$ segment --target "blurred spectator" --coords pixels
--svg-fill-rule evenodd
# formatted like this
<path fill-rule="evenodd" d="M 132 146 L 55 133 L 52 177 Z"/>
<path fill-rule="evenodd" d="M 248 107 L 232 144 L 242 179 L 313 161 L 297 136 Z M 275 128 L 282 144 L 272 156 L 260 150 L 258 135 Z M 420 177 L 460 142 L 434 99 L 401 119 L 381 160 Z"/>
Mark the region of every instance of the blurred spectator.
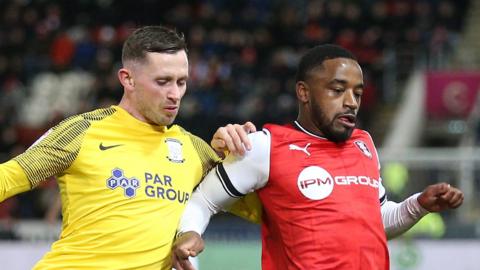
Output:
<path fill-rule="evenodd" d="M 228 122 L 254 121 L 259 128 L 266 121 L 280 123 L 295 118 L 296 106 L 292 84 L 299 55 L 307 48 L 319 43 L 336 43 L 355 52 L 365 72 L 366 86 L 360 123 L 367 129 L 371 122 L 369 118 L 383 101 L 385 90 L 383 85 L 386 51 L 395 51 L 402 55 L 416 55 L 420 52 L 428 54 L 434 66 L 444 65 L 446 58 L 455 48 L 468 0 L 416 1 L 385 1 L 381 0 L 339 1 L 314 0 L 310 1 L 259 0 L 227 1 L 210 0 L 198 1 L 42 1 L 38 0 L 26 1 L 7 0 L 0 3 L 0 150 L 3 160 L 10 158 L 17 149 L 24 149 L 59 119 L 100 106 L 108 106 L 118 102 L 122 93 L 118 87 L 116 69 L 120 62 L 119 56 L 123 40 L 137 25 L 154 24 L 166 24 L 184 32 L 187 37 L 191 70 L 188 90 L 178 121 L 188 129 L 208 140 L 215 128 Z M 16 208 L 37 198 L 20 198 Z M 402 69 L 411 71 L 413 60 Z"/>

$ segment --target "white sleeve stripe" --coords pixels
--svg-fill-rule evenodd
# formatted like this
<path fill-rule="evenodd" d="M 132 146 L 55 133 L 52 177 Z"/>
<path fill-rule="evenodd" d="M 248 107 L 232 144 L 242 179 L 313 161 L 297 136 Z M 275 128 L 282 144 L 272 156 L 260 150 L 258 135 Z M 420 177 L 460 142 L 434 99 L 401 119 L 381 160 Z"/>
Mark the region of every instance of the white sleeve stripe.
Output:
<path fill-rule="evenodd" d="M 236 198 L 245 196 L 246 195 L 242 193 L 237 190 L 232 183 L 227 174 L 223 166 L 223 164 L 219 164 L 216 168 L 216 173 L 224 189 L 228 194 L 230 196 Z"/>
<path fill-rule="evenodd" d="M 380 199 L 380 205 L 383 205 L 387 200 L 387 194 L 385 193 Z"/>

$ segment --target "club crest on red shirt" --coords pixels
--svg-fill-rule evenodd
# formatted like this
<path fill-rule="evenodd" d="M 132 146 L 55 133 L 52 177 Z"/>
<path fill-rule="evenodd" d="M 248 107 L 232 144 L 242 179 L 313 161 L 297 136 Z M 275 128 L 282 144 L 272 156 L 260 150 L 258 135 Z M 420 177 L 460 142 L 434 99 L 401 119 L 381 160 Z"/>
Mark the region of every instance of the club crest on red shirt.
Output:
<path fill-rule="evenodd" d="M 354 142 L 354 143 L 361 152 L 366 156 L 371 159 L 372 159 L 372 154 L 368 147 L 367 146 L 363 141 L 358 140 Z"/>

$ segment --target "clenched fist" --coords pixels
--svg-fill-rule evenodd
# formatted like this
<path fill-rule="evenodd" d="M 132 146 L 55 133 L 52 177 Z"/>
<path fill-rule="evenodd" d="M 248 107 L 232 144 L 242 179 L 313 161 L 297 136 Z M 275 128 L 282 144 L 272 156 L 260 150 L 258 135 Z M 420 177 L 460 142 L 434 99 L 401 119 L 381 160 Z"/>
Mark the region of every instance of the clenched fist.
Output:
<path fill-rule="evenodd" d="M 182 234 L 178 236 L 173 245 L 172 250 L 172 261 L 173 267 L 177 270 L 195 270 L 195 269 L 189 260 L 189 257 L 194 257 L 204 250 L 204 241 L 198 233 L 191 231 Z"/>
<path fill-rule="evenodd" d="M 462 192 L 458 188 L 453 187 L 446 183 L 441 183 L 427 186 L 419 196 L 418 201 L 422 207 L 430 212 L 437 212 L 442 211 L 447 209 L 451 209 L 459 207 L 463 202 L 464 196 Z"/>

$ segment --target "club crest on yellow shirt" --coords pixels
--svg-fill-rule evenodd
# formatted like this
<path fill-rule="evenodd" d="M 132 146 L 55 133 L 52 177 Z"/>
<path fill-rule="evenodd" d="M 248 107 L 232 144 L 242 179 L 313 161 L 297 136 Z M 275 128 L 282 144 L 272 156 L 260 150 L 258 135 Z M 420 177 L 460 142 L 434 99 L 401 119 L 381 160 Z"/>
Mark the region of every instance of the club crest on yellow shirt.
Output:
<path fill-rule="evenodd" d="M 164 139 L 168 149 L 168 152 L 167 159 L 172 162 L 178 163 L 182 163 L 186 160 L 183 157 L 182 145 L 183 145 L 179 140 L 172 138 L 171 138 Z"/>

